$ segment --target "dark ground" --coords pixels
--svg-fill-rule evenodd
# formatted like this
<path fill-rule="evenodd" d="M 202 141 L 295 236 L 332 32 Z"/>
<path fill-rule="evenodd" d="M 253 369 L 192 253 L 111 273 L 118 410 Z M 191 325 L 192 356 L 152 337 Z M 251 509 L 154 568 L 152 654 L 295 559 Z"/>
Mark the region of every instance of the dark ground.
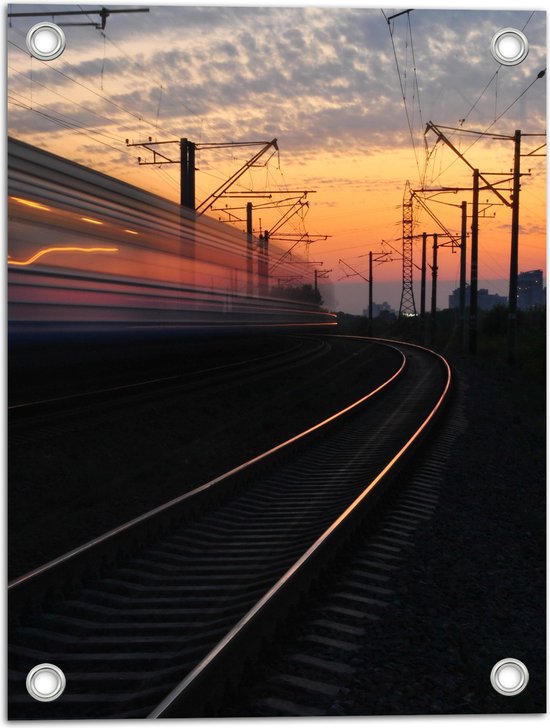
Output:
<path fill-rule="evenodd" d="M 400 574 L 397 599 L 377 629 L 369 632 L 348 693 L 340 703 L 342 715 L 367 715 L 507 713 L 543 712 L 545 708 L 545 537 L 545 384 L 487 359 L 474 364 L 457 358 L 455 364 L 463 386 L 468 428 L 457 439 L 448 463 L 438 508 L 432 520 L 417 530 L 415 547 Z M 340 391 L 339 368 L 352 364 L 352 374 L 346 374 L 346 391 L 351 397 L 360 390 L 375 367 L 351 351 L 334 357 L 331 376 L 324 377 L 311 366 L 265 388 L 248 390 L 246 407 L 241 389 L 196 396 L 193 408 L 182 409 L 183 402 L 172 401 L 169 417 L 165 408 L 148 410 L 137 417 L 119 416 L 99 431 L 89 432 L 85 449 L 80 432 L 52 446 L 45 440 L 10 456 L 12 475 L 10 524 L 15 535 L 13 576 L 28 568 L 36 556 L 35 534 L 49 535 L 51 555 L 60 552 L 83 531 L 108 528 L 129 510 L 137 513 L 176 494 L 194 482 L 192 476 L 253 454 L 254 446 L 276 441 L 293 416 L 299 425 L 316 418 L 324 405 Z M 522 660 L 529 669 L 530 683 L 521 696 L 502 697 L 491 688 L 489 677 L 492 666 L 505 656 Z M 223 445 L 224 462 L 204 442 L 205 423 L 217 423 L 208 433 L 211 442 Z M 197 462 L 190 462 L 188 445 L 203 442 Z M 326 399 L 316 397 L 320 382 L 327 384 Z M 140 451 L 144 457 L 138 463 L 133 456 Z M 94 521 L 89 514 L 104 514 Z M 158 458 L 159 447 L 167 456 Z M 236 441 L 243 449 L 233 449 Z"/>
<path fill-rule="evenodd" d="M 399 356 L 369 343 L 334 340 L 331 351 L 313 361 L 255 378 L 176 392 L 134 405 L 104 409 L 85 417 L 43 425 L 27 438 L 18 433 L 8 435 L 8 532 L 9 578 L 14 578 L 115 527 L 202 484 L 315 424 L 374 389 L 400 365 Z M 265 337 L 258 348 L 233 338 L 218 346 L 206 341 L 199 356 L 197 346 L 174 353 L 174 368 L 188 367 L 190 355 L 198 368 L 288 349 L 287 338 Z M 70 390 L 82 378 L 75 373 L 70 378 Z M 117 356 L 117 377 L 125 370 Z M 107 382 L 106 376 L 95 381 Z"/>
<path fill-rule="evenodd" d="M 458 361 L 458 371 L 465 388 L 465 408 L 469 426 L 457 440 L 450 458 L 438 508 L 432 520 L 415 535 L 416 545 L 399 575 L 398 597 L 393 609 L 388 613 L 379 632 L 371 633 L 363 646 L 360 668 L 343 705 L 345 715 L 370 715 L 501 713 L 544 712 L 546 683 L 545 526 L 545 389 L 503 368 L 493 367 L 490 373 L 478 366 Z M 518 696 L 500 696 L 488 681 L 493 664 L 506 657 L 518 658 L 528 667 L 530 678 L 527 688 Z"/>

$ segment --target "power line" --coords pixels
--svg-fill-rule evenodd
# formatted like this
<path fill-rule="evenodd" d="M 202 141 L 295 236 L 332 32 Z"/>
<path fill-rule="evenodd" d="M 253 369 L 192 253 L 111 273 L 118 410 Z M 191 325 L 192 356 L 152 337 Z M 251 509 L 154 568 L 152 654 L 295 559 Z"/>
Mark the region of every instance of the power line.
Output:
<path fill-rule="evenodd" d="M 103 29 L 101 32 L 102 37 L 112 45 L 117 51 L 123 55 L 134 65 L 143 71 L 149 70 L 136 61 L 136 59 L 131 56 L 111 38 L 109 36 Z M 195 112 L 183 102 L 180 102 L 182 106 L 200 119 L 202 124 L 203 118 Z M 149 76 L 157 85 L 160 90 L 160 96 L 162 96 L 163 84 L 159 80 Z M 155 126 L 158 128 L 158 120 L 160 108 L 160 97 L 157 109 L 156 122 Z M 78 5 L 81 11 L 91 20 L 91 19 L 87 12 L 83 10 L 82 6 Z M 166 130 L 174 134 L 176 133 L 172 130 Z M 102 74 L 103 72 L 103 66 L 102 68 Z"/>
<path fill-rule="evenodd" d="M 81 87 L 110 104 L 114 107 L 141 122 L 143 122 L 156 129 L 155 124 L 144 117 L 135 113 L 121 104 L 115 101 L 108 96 L 97 91 L 88 85 L 74 78 L 70 75 L 59 69 L 49 66 L 47 62 L 39 60 L 45 66 L 54 72 Z M 26 55 L 28 55 L 28 52 L 16 43 L 8 39 L 8 43 L 13 46 Z M 161 128 L 161 131 L 168 131 L 166 130 Z M 70 64 L 66 64 L 71 68 Z"/>
<path fill-rule="evenodd" d="M 478 103 L 484 95 L 491 84 L 496 78 L 498 83 L 498 74 L 501 69 L 503 64 L 499 63 L 497 69 L 487 83 L 484 88 L 463 118 L 460 121 L 461 125 L 463 125 L 469 117 L 476 107 Z M 523 26 L 522 31 L 524 31 L 536 11 L 532 11 L 529 17 Z"/>
<path fill-rule="evenodd" d="M 11 91 L 12 95 L 7 98 L 11 98 L 12 102 L 19 102 L 19 105 L 28 110 L 38 113 L 42 116 L 69 128 L 80 129 L 106 138 L 115 142 L 119 142 L 119 139 L 104 132 L 98 131 L 95 130 L 73 121 L 68 117 L 66 117 L 62 114 L 47 113 L 43 111 L 40 111 L 34 107 L 41 107 L 48 110 L 48 107 L 34 101 L 33 101 L 31 106 L 29 101 L 23 95 L 15 91 Z M 28 102 L 29 105 L 23 106 L 23 102 Z"/>
<path fill-rule="evenodd" d="M 498 121 L 513 107 L 536 82 L 538 80 L 544 77 L 546 73 L 546 68 L 539 72 L 535 78 L 516 98 L 513 102 L 508 105 L 504 111 L 481 132 L 479 132 L 479 136 L 469 145 L 463 153 L 464 156 L 495 124 Z M 441 171 L 439 173 L 436 177 L 432 179 L 432 182 L 437 180 L 440 176 L 456 163 L 457 159 L 456 157 L 450 164 Z"/>
<path fill-rule="evenodd" d="M 413 149 L 420 182 L 422 182 L 422 175 L 420 171 L 420 167 L 413 130 L 409 114 L 403 82 L 398 60 L 392 27 L 391 28 L 390 20 L 395 16 L 387 17 L 383 10 L 381 11 L 387 23 L 391 41 L 397 73 L 404 108 L 408 127 Z M 405 13 L 409 14 L 412 11 L 406 10 Z"/>
<path fill-rule="evenodd" d="M 419 113 L 419 117 L 421 128 L 424 128 L 423 118 L 418 79 L 412 31 L 410 16 L 410 11 L 407 15 L 409 34 L 411 46 L 411 55 L 413 64 L 414 80 L 414 84 Z M 427 152 L 427 144 L 425 136 L 424 138 L 425 156 L 424 169 L 421 178 L 421 183 L 424 184 L 427 171 L 427 167 L 429 159 L 429 156 Z"/>
<path fill-rule="evenodd" d="M 100 134 L 99 132 L 95 132 L 85 127 L 80 126 L 56 116 L 42 112 L 35 108 L 23 103 L 17 99 L 8 96 L 8 100 L 11 104 L 19 107 L 23 109 L 31 111 L 59 126 L 76 132 L 86 136 L 96 142 L 110 148 L 119 153 L 123 147 L 118 148 L 91 135 L 94 134 Z"/>
<path fill-rule="evenodd" d="M 498 67 L 485 86 L 468 111 L 459 122 L 461 126 L 465 123 L 494 80 L 496 79 L 498 84 L 498 75 L 503 65 L 499 63 Z M 530 87 L 529 87 L 497 117 L 496 114 L 496 98 L 495 101 L 495 118 L 491 125 L 487 129 L 491 128 L 521 97 Z M 454 158 L 448 166 L 443 169 L 440 168 L 439 174 L 431 179 L 432 183 L 436 180 L 445 172 L 457 162 L 457 158 Z M 523 32 L 536 12 L 532 11 L 522 28 Z M 476 140 L 465 150 L 467 151 L 479 140 Z M 437 147 L 438 141 L 436 141 L 432 150 L 432 153 Z M 449 138 L 453 138 L 451 134 Z"/>
<path fill-rule="evenodd" d="M 92 109 L 66 96 L 55 89 L 25 74 L 10 66 L 8 66 L 9 71 L 20 76 L 31 83 L 31 84 L 40 86 L 52 94 L 56 95 L 73 104 L 102 120 L 112 124 L 113 120 L 103 116 Z M 121 124 L 118 125 L 123 129 L 128 128 Z"/>

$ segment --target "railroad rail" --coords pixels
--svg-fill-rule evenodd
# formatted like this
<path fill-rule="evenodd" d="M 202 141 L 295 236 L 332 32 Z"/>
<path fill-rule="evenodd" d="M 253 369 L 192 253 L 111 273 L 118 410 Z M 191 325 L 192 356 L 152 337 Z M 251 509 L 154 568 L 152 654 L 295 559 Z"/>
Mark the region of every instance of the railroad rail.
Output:
<path fill-rule="evenodd" d="M 8 407 L 9 434 L 8 447 L 26 446 L 34 441 L 61 438 L 75 429 L 89 428 L 92 422 L 102 425 L 104 418 L 115 412 L 168 400 L 188 392 L 210 391 L 227 383 L 252 382 L 261 378 L 291 370 L 296 367 L 315 362 L 330 351 L 331 346 L 324 337 L 314 337 L 296 336 L 297 343 L 283 352 L 274 352 L 212 367 L 207 367 L 180 374 L 175 374 L 76 392 L 64 395 L 16 403 Z"/>
<path fill-rule="evenodd" d="M 384 383 L 351 405 L 303 433 L 173 501 L 14 581 L 9 587 L 9 704 L 10 718 L 177 717 L 211 714 L 227 689 L 240 679 L 246 664 L 274 634 L 311 585 L 319 579 L 340 548 L 380 500 L 405 463 L 435 425 L 450 393 L 451 377 L 448 363 L 435 353 L 414 345 L 378 341 L 378 345 L 396 347 L 402 354 L 401 364 Z M 36 703 L 25 691 L 26 672 L 40 662 L 55 663 L 67 674 L 66 692 L 54 703 Z"/>
<path fill-rule="evenodd" d="M 257 660 L 240 689 L 227 696 L 215 717 L 292 717 L 379 715 L 380 686 L 386 684 L 384 677 L 394 672 L 391 666 L 400 656 L 412 672 L 409 647 L 405 641 L 391 656 L 387 651 L 395 642 L 395 632 L 412 617 L 407 608 L 411 586 L 408 571 L 414 571 L 420 562 L 418 553 L 428 532 L 433 529 L 440 509 L 445 510 L 443 484 L 456 441 L 469 425 L 465 410 L 464 390 L 458 381 L 446 417 L 438 429 L 436 441 L 407 468 L 396 492 L 380 510 L 361 527 L 339 555 L 322 581 L 322 588 L 313 591 L 293 614 L 292 624 L 266 659 Z M 390 689 L 388 703 L 395 703 L 395 713 L 401 713 L 402 698 L 395 696 L 392 701 Z M 394 682 L 394 688 L 404 676 L 401 672 Z M 386 655 L 388 664 L 380 661 Z"/>
<path fill-rule="evenodd" d="M 8 412 L 11 418 L 27 418 L 44 412 L 49 414 L 57 409 L 65 411 L 69 408 L 82 406 L 121 397 L 152 393 L 156 395 L 161 388 L 165 390 L 169 387 L 171 391 L 193 388 L 204 384 L 213 385 L 238 377 L 242 378 L 270 372 L 274 370 L 280 371 L 282 367 L 290 367 L 313 359 L 325 353 L 330 346 L 325 338 L 296 336 L 297 342 L 290 348 L 281 352 L 275 352 L 215 366 L 169 375 L 131 381 L 123 384 L 99 387 L 83 391 L 78 391 L 53 397 L 49 397 L 13 403 L 8 406 Z"/>

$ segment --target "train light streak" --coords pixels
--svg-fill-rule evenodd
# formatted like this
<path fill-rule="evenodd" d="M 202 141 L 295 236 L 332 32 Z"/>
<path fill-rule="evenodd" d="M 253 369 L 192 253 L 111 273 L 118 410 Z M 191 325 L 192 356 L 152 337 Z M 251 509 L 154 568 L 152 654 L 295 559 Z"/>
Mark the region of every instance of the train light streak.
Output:
<path fill-rule="evenodd" d="M 175 326 L 199 328 L 287 327 L 334 326 L 334 318 L 307 295 L 310 287 L 305 282 L 314 279 L 314 269 L 298 256 L 282 260 L 276 274 L 283 280 L 303 281 L 303 286 L 276 286 L 267 271 L 268 257 L 264 251 L 253 250 L 252 271 L 248 265 L 245 234 L 208 217 L 182 216 L 180 206 L 103 175 L 82 168 L 62 158 L 9 139 L 9 182 L 14 185 L 24 178 L 25 190 L 11 186 L 21 199 L 51 202 L 40 192 L 51 187 L 57 199 L 64 200 L 58 209 L 53 201 L 47 219 L 41 211 L 20 207 L 18 201 L 9 199 L 10 214 L 8 261 L 9 332 L 29 329 L 28 324 L 43 332 L 96 330 Z M 268 248 L 271 258 L 278 260 L 285 254 L 275 242 Z M 51 169 L 56 171 L 55 183 L 50 181 Z M 114 212 L 113 199 L 118 201 Z"/>
<path fill-rule="evenodd" d="M 103 222 L 92 218 L 86 217 L 81 217 L 80 219 L 86 222 L 88 222 L 92 224 L 101 225 L 105 224 Z"/>
<path fill-rule="evenodd" d="M 11 199 L 18 202 L 23 205 L 42 210 L 47 211 L 51 211 L 51 208 L 36 202 L 22 198 L 14 196 L 10 196 L 10 200 Z"/>
<path fill-rule="evenodd" d="M 21 266 L 29 266 L 37 260 L 47 254 L 57 252 L 67 252 L 90 253 L 109 253 L 118 252 L 118 248 L 110 248 L 102 247 L 86 248 L 71 246 L 66 247 L 51 247 L 40 250 L 28 259 L 24 261 L 20 261 L 10 260 L 10 256 L 8 256 L 8 265 Z"/>

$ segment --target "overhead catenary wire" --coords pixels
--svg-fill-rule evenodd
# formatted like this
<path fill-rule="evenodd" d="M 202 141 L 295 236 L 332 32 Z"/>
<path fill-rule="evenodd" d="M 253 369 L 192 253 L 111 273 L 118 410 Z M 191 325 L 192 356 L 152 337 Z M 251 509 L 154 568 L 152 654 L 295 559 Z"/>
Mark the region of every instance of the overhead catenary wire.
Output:
<path fill-rule="evenodd" d="M 462 153 L 466 154 L 519 100 L 531 87 L 537 80 L 545 75 L 545 69 L 539 73 L 533 81 L 499 114 L 498 112 L 499 86 L 498 82 L 499 78 L 499 73 L 504 66 L 499 63 L 497 69 L 486 84 L 483 89 L 462 119 L 459 120 L 459 129 L 455 129 L 448 135 L 451 140 L 457 133 L 460 137 L 460 132 L 469 133 L 469 130 L 462 129 L 464 124 L 477 106 L 479 102 L 494 81 L 495 86 L 494 117 L 492 121 Z M 431 179 L 432 182 L 436 181 L 458 161 L 458 157 L 456 157 L 444 167 L 441 163 L 441 154 L 440 157 L 440 166 L 438 174 L 433 168 Z M 439 146 L 439 138 L 434 143 L 431 153 L 434 157 L 434 162 Z M 536 12 L 532 10 L 523 26 L 524 31 Z"/>
<path fill-rule="evenodd" d="M 525 89 L 495 118 L 483 131 L 479 132 L 477 138 L 472 141 L 472 143 L 461 153 L 464 155 L 481 139 L 488 134 L 489 130 L 526 94 L 537 81 L 545 76 L 546 72 L 546 68 L 543 68 Z M 437 180 L 445 172 L 457 162 L 459 158 L 455 158 L 448 166 L 441 170 L 437 177 L 433 178 L 432 182 Z M 462 130 L 467 134 L 467 130 Z"/>
<path fill-rule="evenodd" d="M 120 111 L 141 122 L 143 122 L 156 129 L 155 123 L 126 107 L 119 102 L 115 101 L 107 95 L 96 90 L 89 85 L 75 78 L 69 74 L 59 69 L 52 66 L 48 66 L 48 62 L 39 60 L 43 65 L 53 72 L 84 89 L 88 92 L 96 96 Z M 29 55 L 27 50 L 23 48 L 13 41 L 8 39 L 8 44 L 14 47 L 26 55 Z M 169 133 L 174 133 L 162 128 L 160 130 Z M 70 64 L 66 64 L 72 69 L 73 68 Z"/>
<path fill-rule="evenodd" d="M 59 91 L 35 79 L 33 79 L 22 72 L 10 66 L 7 67 L 9 71 L 18 75 L 31 82 L 33 86 L 39 86 L 45 89 L 49 93 L 57 96 L 81 108 L 87 112 L 104 121 L 111 124 L 113 123 L 113 119 L 104 116 L 93 109 L 63 94 Z M 119 128 L 131 130 L 131 127 L 126 127 L 122 124 L 118 123 Z"/>
<path fill-rule="evenodd" d="M 498 75 L 500 71 L 503 66 L 501 63 L 498 63 L 498 67 L 489 80 L 470 108 L 464 116 L 464 117 L 460 119 L 460 125 L 462 126 L 468 119 L 471 114 L 475 109 L 477 105 L 495 79 L 498 83 Z M 522 32 L 524 31 L 532 18 L 535 12 L 536 11 L 532 11 L 529 16 L 522 28 Z"/>
<path fill-rule="evenodd" d="M 418 78 L 416 61 L 410 16 L 410 11 L 407 15 L 408 28 L 411 48 L 411 55 L 413 66 L 415 92 L 418 106 L 420 126 L 423 130 L 424 126 L 422 108 Z M 424 184 L 426 176 L 429 157 L 428 158 L 427 141 L 425 136 L 423 136 L 424 143 L 425 157 L 424 168 L 422 172 L 420 180 L 422 184 Z"/>
<path fill-rule="evenodd" d="M 22 94 L 16 91 L 12 91 L 8 96 L 8 101 L 12 103 L 17 101 L 19 106 L 36 113 L 55 122 L 59 122 L 61 125 L 88 132 L 97 136 L 101 136 L 115 143 L 120 143 L 120 139 L 106 132 L 90 128 L 80 123 L 74 121 L 60 112 L 53 113 L 48 106 L 37 102 L 36 99 L 32 102 Z M 40 108 L 47 110 L 45 111 L 40 111 Z"/>
<path fill-rule="evenodd" d="M 498 89 L 495 90 L 495 117 L 491 124 L 482 132 L 485 133 L 504 116 L 531 87 L 538 79 L 544 76 L 546 68 L 537 75 L 537 76 L 531 84 L 510 104 L 497 116 L 497 109 Z M 491 77 L 466 114 L 459 121 L 460 126 L 462 127 L 476 107 L 479 102 L 495 79 L 498 85 L 498 75 L 503 66 L 500 62 L 497 69 Z M 445 172 L 459 160 L 455 157 L 444 169 L 440 169 L 439 174 L 431 179 L 432 182 L 438 179 Z M 536 11 L 531 11 L 521 30 L 524 31 L 534 15 Z M 463 153 L 464 154 L 475 145 L 484 134 L 480 134 L 479 138 L 472 142 Z M 434 145 L 434 150 L 438 145 L 438 139 Z M 454 135 L 452 134 L 449 137 L 451 140 Z"/>
<path fill-rule="evenodd" d="M 92 135 L 99 133 L 79 125 L 76 125 L 72 122 L 41 111 L 24 103 L 17 99 L 8 97 L 8 102 L 25 110 L 29 110 L 48 120 L 57 125 L 83 135 L 91 139 L 95 142 L 110 148 L 119 153 L 123 147 L 118 148 Z"/>
<path fill-rule="evenodd" d="M 146 74 L 149 78 L 155 82 L 159 89 L 159 102 L 157 110 L 157 118 L 156 120 L 158 128 L 158 120 L 160 108 L 160 100 L 162 97 L 164 86 L 164 79 L 156 78 L 150 74 L 150 69 L 137 61 L 136 58 L 129 54 L 109 36 L 107 32 L 104 29 L 101 33 L 104 39 L 110 43 L 113 47 L 130 61 L 134 65 L 141 70 L 141 74 Z M 195 111 L 183 101 L 180 100 L 180 104 L 190 113 L 195 116 L 200 120 L 202 126 L 204 120 L 202 116 Z M 84 11 L 81 5 L 77 5 L 84 14 L 91 20 L 90 16 Z M 170 133 L 175 133 L 171 131 Z"/>
<path fill-rule="evenodd" d="M 381 10 L 387 24 L 390 36 L 398 79 L 409 133 L 415 158 L 419 179 L 421 182 L 422 178 L 414 134 L 412 123 L 410 117 L 406 99 L 406 95 L 401 72 L 399 65 L 392 27 L 390 21 L 383 10 Z"/>
<path fill-rule="evenodd" d="M 58 113 L 48 112 L 48 107 L 42 104 L 40 112 L 33 108 L 32 90 L 34 83 L 73 104 L 100 119 L 107 122 L 113 123 L 113 119 L 108 119 L 92 109 L 74 100 L 45 84 L 33 78 L 32 71 L 33 59 L 31 55 L 31 73 L 27 75 L 13 68 L 12 70 L 26 80 L 30 81 L 30 102 L 15 104 L 20 108 L 37 113 L 42 117 L 59 126 L 81 133 L 99 143 L 104 143 L 98 137 L 103 136 L 111 141 L 121 142 L 121 148 L 116 148 L 111 144 L 105 143 L 106 146 L 118 152 L 122 150 L 126 151 L 126 146 L 117 138 L 109 134 L 93 130 L 79 122 L 73 121 Z M 153 127 L 158 130 L 178 136 L 173 130 L 169 130 L 159 126 L 160 96 L 157 108 L 156 118 L 154 122 L 133 111 L 103 92 L 95 89 L 90 85 L 79 80 L 69 73 L 57 68 L 50 67 L 46 62 L 36 59 L 50 70 L 94 95 L 130 117 Z M 133 59 L 106 35 L 102 33 L 105 42 L 106 39 L 131 61 L 135 64 L 135 59 Z M 10 39 L 9 44 L 24 54 L 29 55 L 26 50 Z M 118 120 L 114 122 L 122 129 L 128 131 L 129 127 Z M 163 175 L 172 188 L 177 184 L 167 175 Z M 202 125 L 204 120 L 187 107 L 190 111 L 200 119 Z M 103 62 L 101 75 L 103 80 Z M 238 185 L 243 189 L 248 189 L 242 185 Z M 13 97 L 10 103 L 15 103 Z M 16 31 L 23 35 L 16 27 Z"/>

